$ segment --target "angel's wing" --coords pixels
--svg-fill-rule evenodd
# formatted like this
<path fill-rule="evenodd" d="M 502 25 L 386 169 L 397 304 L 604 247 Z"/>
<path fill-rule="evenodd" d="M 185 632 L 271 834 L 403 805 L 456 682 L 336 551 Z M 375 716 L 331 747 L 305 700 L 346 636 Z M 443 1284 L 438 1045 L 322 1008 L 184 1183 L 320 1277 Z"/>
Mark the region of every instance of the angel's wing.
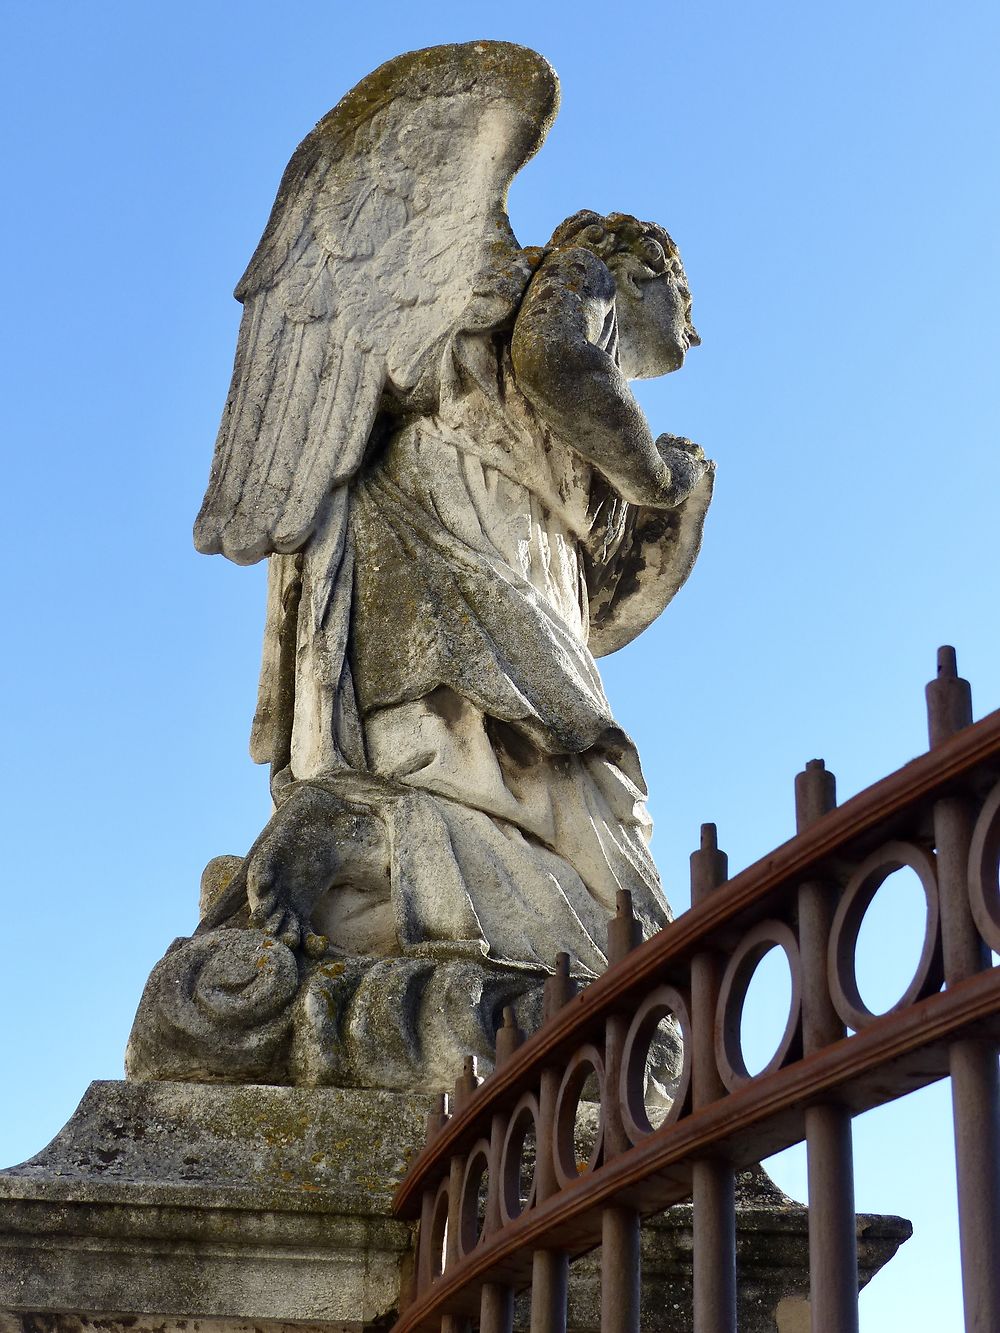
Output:
<path fill-rule="evenodd" d="M 197 548 L 249 564 L 269 553 L 294 551 L 306 542 L 325 496 L 359 467 L 387 380 L 402 392 L 413 388 L 447 336 L 490 311 L 496 323 L 513 310 L 530 273 L 517 247 L 504 207 L 508 187 L 516 172 L 540 145 L 556 110 L 555 74 L 539 54 L 502 42 L 480 42 L 409 53 L 385 64 L 355 87 L 300 145 L 287 167 L 264 235 L 235 295 L 244 305 L 232 383 L 218 437 L 209 486 L 194 532 Z"/>

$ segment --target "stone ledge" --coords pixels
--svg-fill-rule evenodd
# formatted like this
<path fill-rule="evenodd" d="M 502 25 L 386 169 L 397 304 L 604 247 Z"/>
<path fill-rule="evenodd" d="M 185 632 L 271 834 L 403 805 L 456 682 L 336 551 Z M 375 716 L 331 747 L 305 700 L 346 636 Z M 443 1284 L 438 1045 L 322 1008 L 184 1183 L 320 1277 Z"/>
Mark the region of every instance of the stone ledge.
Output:
<path fill-rule="evenodd" d="M 366 1326 L 358 1322 L 316 1322 L 258 1319 L 250 1321 L 238 1319 L 198 1319 L 194 1320 L 153 1317 L 142 1319 L 127 1315 L 113 1315 L 94 1318 L 72 1312 L 11 1315 L 0 1312 L 0 1333 L 362 1333 Z"/>
<path fill-rule="evenodd" d="M 49 1147 L 28 1162 L 0 1173 L 0 1311 L 28 1316 L 24 1329 L 56 1328 L 51 1318 L 69 1317 L 64 1333 L 93 1321 L 127 1321 L 153 1312 L 163 1317 L 309 1321 L 359 1328 L 392 1315 L 410 1262 L 411 1227 L 389 1217 L 390 1195 L 422 1137 L 429 1099 L 385 1092 L 161 1083 L 138 1084 L 105 1082 L 92 1084 L 74 1116 Z"/>

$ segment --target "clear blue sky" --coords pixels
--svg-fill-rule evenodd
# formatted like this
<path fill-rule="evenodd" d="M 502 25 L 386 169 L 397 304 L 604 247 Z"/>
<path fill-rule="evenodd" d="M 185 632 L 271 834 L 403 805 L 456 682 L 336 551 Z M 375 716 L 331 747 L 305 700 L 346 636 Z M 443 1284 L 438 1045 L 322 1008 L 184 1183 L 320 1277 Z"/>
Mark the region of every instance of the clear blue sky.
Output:
<path fill-rule="evenodd" d="M 923 690 L 938 643 L 955 642 L 980 714 L 1000 705 L 1000 629 L 996 613 L 998 211 L 996 78 L 1000 8 L 971 0 L 946 9 L 920 0 L 613 5 L 318 3 L 313 1 L 5 3 L 0 52 L 7 197 L 2 214 L 6 316 L 0 327 L 6 464 L 4 963 L 0 977 L 6 1093 L 0 1117 L 0 1160 L 10 1164 L 37 1150 L 65 1121 L 90 1079 L 116 1077 L 141 985 L 170 940 L 194 927 L 199 871 L 213 854 L 245 851 L 269 813 L 265 774 L 246 757 L 263 613 L 263 573 L 195 555 L 189 538 L 230 373 L 239 309 L 230 294 L 261 232 L 283 164 L 306 131 L 358 78 L 398 51 L 439 42 L 496 36 L 537 47 L 562 77 L 563 108 L 549 141 L 512 190 L 511 216 L 522 243 L 540 243 L 563 216 L 581 207 L 625 210 L 664 222 L 683 248 L 703 341 L 681 373 L 641 391 L 654 428 L 695 437 L 718 462 L 718 487 L 699 567 L 660 623 L 605 666 L 609 694 L 644 755 L 657 827 L 655 848 L 673 904 L 687 905 L 686 862 L 702 821 L 713 819 L 737 869 L 791 834 L 793 774 L 808 757 L 824 755 L 847 797 L 924 748 Z M 919 1232 L 862 1300 L 866 1330 L 959 1328 L 946 1088 L 858 1124 L 859 1206 L 913 1216 Z M 913 934 L 889 918 L 874 967 L 907 970 Z M 801 1161 L 777 1166 L 782 1183 L 801 1191 Z"/>

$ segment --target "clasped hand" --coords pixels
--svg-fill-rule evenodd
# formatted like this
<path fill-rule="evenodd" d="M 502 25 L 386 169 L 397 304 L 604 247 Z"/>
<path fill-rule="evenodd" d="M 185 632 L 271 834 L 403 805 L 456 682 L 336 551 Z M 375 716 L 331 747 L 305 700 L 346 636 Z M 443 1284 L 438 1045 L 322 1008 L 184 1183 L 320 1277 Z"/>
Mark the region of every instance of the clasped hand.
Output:
<path fill-rule="evenodd" d="M 658 436 L 655 442 L 658 453 L 669 471 L 670 479 L 664 499 L 665 507 L 673 507 L 681 503 L 699 483 L 708 471 L 714 470 L 714 463 L 706 458 L 702 447 L 689 439 L 664 432 Z"/>

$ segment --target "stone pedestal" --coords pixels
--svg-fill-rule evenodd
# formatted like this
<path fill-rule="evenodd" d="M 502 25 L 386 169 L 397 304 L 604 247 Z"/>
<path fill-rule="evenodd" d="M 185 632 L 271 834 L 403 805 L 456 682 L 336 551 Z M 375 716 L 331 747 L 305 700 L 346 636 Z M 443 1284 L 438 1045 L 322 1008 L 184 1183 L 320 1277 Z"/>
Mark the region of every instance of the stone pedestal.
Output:
<path fill-rule="evenodd" d="M 0 1333 L 190 1333 L 193 1318 L 199 1333 L 276 1333 L 281 1328 L 366 1329 L 391 1325 L 410 1274 L 412 1227 L 390 1217 L 392 1192 L 422 1140 L 430 1098 L 388 1092 L 175 1083 L 94 1082 L 67 1126 L 38 1157 L 0 1173 Z M 739 1195 L 740 1333 L 801 1333 L 808 1328 L 808 1247 L 806 1210 L 780 1194 L 760 1171 L 744 1175 Z M 643 1233 L 643 1329 L 650 1333 L 687 1333 L 691 1326 L 691 1209 L 681 1205 L 645 1225 Z M 584 1333 L 599 1329 L 599 1260 L 586 1255 L 571 1268 L 569 1328 Z M 862 1217 L 859 1222 L 862 1279 L 866 1280 L 889 1259 L 911 1228 L 902 1219 Z"/>
<path fill-rule="evenodd" d="M 174 1083 L 94 1082 L 67 1126 L 44 1151 L 27 1163 L 0 1173 L 0 1310 L 26 1329 L 57 1328 L 64 1333 L 98 1319 L 116 1321 L 135 1332 L 149 1326 L 135 1316 L 155 1316 L 155 1327 L 164 1333 L 189 1318 L 224 1320 L 228 1331 L 243 1321 L 313 1321 L 354 1330 L 391 1320 L 410 1261 L 411 1227 L 390 1217 L 391 1193 L 404 1172 L 411 1147 L 422 1142 L 429 1099 L 393 1093 Z M 64 1313 L 84 1318 L 66 1323 Z"/>

